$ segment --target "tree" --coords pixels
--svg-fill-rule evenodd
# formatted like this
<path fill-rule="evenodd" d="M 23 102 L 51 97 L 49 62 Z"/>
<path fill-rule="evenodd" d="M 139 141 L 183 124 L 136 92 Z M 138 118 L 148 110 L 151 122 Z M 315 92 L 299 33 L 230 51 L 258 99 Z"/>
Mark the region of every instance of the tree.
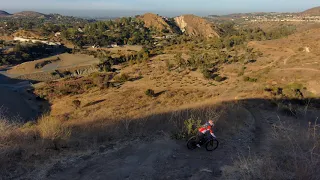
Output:
<path fill-rule="evenodd" d="M 14 48 L 14 51 L 17 52 L 21 52 L 23 47 L 22 46 L 20 43 L 17 43 Z"/>

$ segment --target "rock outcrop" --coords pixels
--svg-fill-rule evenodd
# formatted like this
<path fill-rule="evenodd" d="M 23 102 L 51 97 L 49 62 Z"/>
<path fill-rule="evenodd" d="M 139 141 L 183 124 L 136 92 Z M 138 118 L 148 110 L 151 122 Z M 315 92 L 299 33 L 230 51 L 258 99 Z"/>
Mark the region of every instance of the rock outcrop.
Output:
<path fill-rule="evenodd" d="M 140 19 L 144 22 L 146 27 L 149 28 L 154 28 L 160 31 L 167 30 L 169 32 L 173 32 L 172 28 L 170 26 L 165 20 L 166 19 L 158 15 L 150 13 L 147 13 L 143 15 L 138 18 Z"/>
<path fill-rule="evenodd" d="M 206 20 L 200 17 L 193 15 L 183 15 L 175 18 L 175 22 L 181 30 L 184 33 L 190 36 L 195 36 L 208 38 L 213 37 L 220 37 L 215 28 L 214 24 L 213 24 Z"/>

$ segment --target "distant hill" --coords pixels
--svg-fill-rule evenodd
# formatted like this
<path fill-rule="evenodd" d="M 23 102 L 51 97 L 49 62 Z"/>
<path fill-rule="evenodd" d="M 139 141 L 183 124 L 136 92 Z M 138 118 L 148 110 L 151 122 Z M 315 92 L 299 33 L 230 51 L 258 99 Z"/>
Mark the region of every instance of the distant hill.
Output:
<path fill-rule="evenodd" d="M 42 37 L 41 33 L 40 33 L 36 31 L 18 30 L 19 31 L 17 31 L 11 35 L 15 37 L 20 37 L 32 39 L 41 39 Z"/>
<path fill-rule="evenodd" d="M 162 31 L 166 30 L 170 32 L 174 32 L 173 31 L 170 25 L 166 22 L 164 18 L 158 15 L 150 13 L 147 13 L 138 17 L 140 19 L 144 22 L 146 27 L 149 28 L 154 28 L 160 31 Z"/>
<path fill-rule="evenodd" d="M 0 10 L 0 16 L 9 16 L 12 15 L 8 13 L 8 12 Z"/>
<path fill-rule="evenodd" d="M 37 12 L 31 11 L 21 11 L 23 12 L 19 12 L 12 15 L 15 17 L 34 17 L 32 18 L 46 17 L 47 15 Z"/>
<path fill-rule="evenodd" d="M 315 7 L 307 10 L 301 13 L 304 15 L 315 16 L 320 16 L 320 6 L 316 7 Z"/>
<path fill-rule="evenodd" d="M 208 38 L 211 37 L 220 37 L 215 28 L 215 24 L 211 23 L 205 19 L 202 18 L 194 15 L 183 15 L 175 18 L 175 23 L 178 25 L 182 32 L 190 36 L 196 36 Z"/>

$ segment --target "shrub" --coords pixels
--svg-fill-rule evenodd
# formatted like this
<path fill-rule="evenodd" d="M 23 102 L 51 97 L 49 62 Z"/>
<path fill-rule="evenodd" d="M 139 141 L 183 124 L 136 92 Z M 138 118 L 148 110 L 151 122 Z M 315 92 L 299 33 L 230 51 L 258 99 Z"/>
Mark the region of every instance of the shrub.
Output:
<path fill-rule="evenodd" d="M 76 109 L 80 107 L 81 103 L 81 101 L 79 100 L 73 100 L 72 103 L 73 105 Z"/>
<path fill-rule="evenodd" d="M 257 79 L 255 78 L 251 78 L 247 76 L 246 76 L 242 78 L 244 79 L 243 80 L 247 82 L 257 82 Z"/>
<path fill-rule="evenodd" d="M 212 75 L 211 72 L 206 69 L 205 69 L 201 71 L 203 72 L 202 73 L 204 77 L 204 78 L 208 79 L 212 79 Z"/>
<path fill-rule="evenodd" d="M 115 77 L 114 78 L 115 81 L 118 82 L 122 83 L 128 81 L 130 77 L 128 77 L 130 76 L 124 73 L 120 75 Z"/>
<path fill-rule="evenodd" d="M 185 134 L 188 138 L 189 137 L 196 134 L 198 129 L 201 125 L 201 120 L 199 119 L 190 118 L 184 121 L 185 130 Z"/>
<path fill-rule="evenodd" d="M 24 124 L 22 128 L 28 128 L 26 129 L 34 127 L 35 124 L 37 124 L 33 121 L 28 121 L 28 122 Z"/>
<path fill-rule="evenodd" d="M 150 97 L 155 97 L 155 92 L 153 91 L 155 90 L 150 89 L 146 90 L 145 94 Z"/>
<path fill-rule="evenodd" d="M 172 71 L 170 70 L 175 66 L 169 62 L 170 61 L 166 59 L 165 62 L 166 66 L 168 71 Z"/>
<path fill-rule="evenodd" d="M 58 73 L 54 71 L 54 72 L 49 73 L 52 75 L 50 76 L 56 76 L 57 74 Z"/>
<path fill-rule="evenodd" d="M 59 150 L 58 145 L 59 141 L 68 139 L 70 137 L 71 133 L 71 129 L 61 123 L 61 121 L 49 116 L 44 116 L 38 121 L 38 125 L 37 127 L 39 131 L 41 138 L 45 139 L 43 140 L 48 140 L 52 142 L 55 150 Z"/>
<path fill-rule="evenodd" d="M 218 82 L 221 82 L 225 80 L 227 78 L 223 77 L 222 77 L 218 75 L 219 76 L 217 76 L 213 79 Z"/>
<path fill-rule="evenodd" d="M 186 139 L 192 136 L 196 135 L 197 132 L 199 127 L 201 126 L 201 121 L 200 119 L 196 119 L 192 117 L 184 121 L 183 124 L 183 128 L 178 132 L 173 135 L 173 138 L 178 139 Z"/>
<path fill-rule="evenodd" d="M 65 76 L 71 76 L 73 74 L 69 71 L 64 71 L 62 74 Z"/>
<path fill-rule="evenodd" d="M 15 129 L 15 125 L 11 123 L 6 119 L 4 117 L 0 117 L 0 131 L 1 135 L 0 139 L 0 144 L 2 143 L 1 140 L 2 138 L 1 137 L 3 137 L 7 135 L 9 133 L 14 129 Z"/>
<path fill-rule="evenodd" d="M 320 175 L 318 168 L 320 164 L 320 158 L 318 155 L 320 151 L 318 147 L 319 143 L 319 124 L 317 124 L 317 118 L 314 122 L 310 122 L 308 128 L 302 126 L 298 123 L 294 123 L 289 121 L 284 121 L 279 117 L 279 122 L 272 124 L 272 134 L 269 145 L 273 150 L 268 153 L 264 156 L 255 156 L 250 154 L 247 156 L 240 157 L 238 161 L 234 162 L 236 172 L 225 171 L 230 178 L 234 174 L 240 175 L 239 179 L 260 179 L 263 177 L 262 179 L 319 179 Z"/>

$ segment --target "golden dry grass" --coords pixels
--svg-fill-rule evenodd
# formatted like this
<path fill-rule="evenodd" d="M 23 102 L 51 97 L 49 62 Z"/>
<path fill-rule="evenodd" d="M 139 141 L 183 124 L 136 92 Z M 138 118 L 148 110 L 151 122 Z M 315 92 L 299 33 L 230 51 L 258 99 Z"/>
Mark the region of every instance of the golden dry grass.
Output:
<path fill-rule="evenodd" d="M 71 129 L 66 126 L 59 120 L 55 118 L 48 116 L 43 116 L 42 118 L 38 120 L 37 128 L 39 131 L 40 136 L 44 139 L 48 139 L 54 141 L 62 139 L 67 139 L 71 134 Z"/>
<path fill-rule="evenodd" d="M 35 73 L 38 72 L 42 72 L 45 70 L 43 69 L 36 69 L 35 67 L 37 63 L 42 63 L 40 62 L 55 60 L 59 57 L 59 61 L 54 62 L 53 66 L 49 64 L 52 68 L 51 71 L 55 70 L 56 69 L 64 70 L 69 68 L 69 69 L 77 67 L 93 65 L 93 64 L 97 64 L 100 62 L 99 59 L 95 58 L 92 56 L 81 54 L 71 54 L 65 53 L 59 55 L 42 59 L 23 63 L 13 67 L 10 70 L 6 71 L 10 74 L 18 75 Z"/>
<path fill-rule="evenodd" d="M 130 137 L 134 135 L 145 135 L 150 131 L 157 129 L 159 124 L 169 132 L 173 126 L 175 131 L 183 129 L 183 121 L 193 116 L 197 119 L 205 120 L 225 111 L 223 107 L 217 109 L 211 108 L 195 111 L 206 105 L 214 105 L 220 102 L 232 101 L 228 106 L 233 110 L 241 107 L 236 103 L 243 99 L 256 98 L 267 99 L 272 97 L 263 90 L 268 85 L 275 87 L 285 87 L 293 82 L 305 84 L 310 81 L 316 93 L 317 89 L 314 81 L 319 80 L 318 71 L 298 71 L 291 68 L 300 68 L 301 62 L 307 63 L 316 62 L 316 52 L 306 55 L 302 53 L 297 53 L 291 40 L 296 41 L 298 37 L 305 37 L 310 38 L 315 29 L 305 35 L 300 34 L 279 40 L 263 42 L 252 42 L 251 46 L 263 52 L 264 56 L 255 63 L 247 64 L 244 75 L 258 79 L 258 83 L 244 82 L 242 76 L 238 77 L 237 72 L 241 64 L 227 65 L 220 69 L 219 73 L 228 77 L 223 83 L 205 79 L 200 72 L 174 67 L 169 72 L 166 66 L 166 60 L 175 63 L 172 54 L 160 55 L 147 62 L 130 66 L 121 66 L 121 73 L 127 75 L 131 78 L 142 77 L 132 81 L 128 81 L 116 88 L 110 88 L 92 87 L 85 91 L 77 86 L 72 86 L 80 93 L 55 96 L 48 98 L 52 105 L 50 115 L 39 120 L 35 130 L 40 139 L 48 139 L 52 140 L 69 138 L 78 144 L 77 148 L 92 146 L 116 137 L 119 130 L 124 130 Z M 242 172 L 246 174 L 255 173 L 261 176 L 255 168 L 264 168 L 270 161 L 263 159 L 266 164 L 261 164 L 261 160 L 254 157 L 240 157 L 239 162 L 242 167 Z M 232 120 L 219 121 L 226 132 L 231 134 L 237 129 L 244 128 L 240 125 L 242 119 L 235 116 Z M 81 78 L 74 80 L 63 80 L 55 82 L 56 90 L 67 83 L 82 82 Z M 150 97 L 145 94 L 146 89 L 153 89 L 158 96 Z M 80 100 L 82 104 L 77 108 L 73 104 L 74 100 Z M 284 142 L 284 151 L 293 148 Z M 304 68 L 318 69 L 318 66 L 309 66 Z M 318 48 L 317 42 L 312 42 L 311 45 Z M 4 123 L 4 129 L 11 129 Z M 286 65 L 284 62 L 285 58 L 289 58 Z M 72 136 L 68 127 L 72 127 Z M 238 118 L 240 123 L 233 121 Z M 295 58 L 291 54 L 298 54 Z M 303 57 L 305 61 L 298 61 Z M 68 144 L 76 149 L 72 143 Z M 182 49 L 180 51 L 190 51 Z"/>

